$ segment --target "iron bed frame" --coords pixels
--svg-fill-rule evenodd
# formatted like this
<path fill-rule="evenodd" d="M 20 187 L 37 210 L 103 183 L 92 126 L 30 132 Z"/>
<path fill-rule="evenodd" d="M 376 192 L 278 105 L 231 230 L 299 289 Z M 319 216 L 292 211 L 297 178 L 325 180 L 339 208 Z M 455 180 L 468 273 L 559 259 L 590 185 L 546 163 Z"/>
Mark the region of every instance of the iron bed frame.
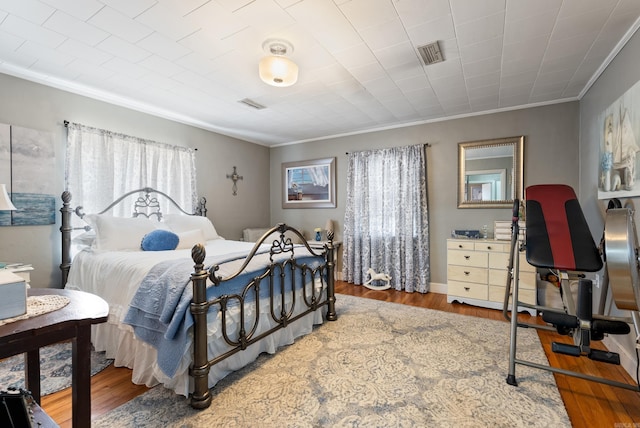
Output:
<path fill-rule="evenodd" d="M 216 275 L 220 265 L 213 265 L 207 269 L 204 265 L 206 254 L 204 245 L 198 243 L 192 248 L 191 255 L 194 265 L 194 270 L 190 277 L 193 289 L 193 296 L 190 306 L 194 321 L 193 332 L 193 360 L 188 373 L 193 379 L 194 389 L 190 399 L 191 407 L 198 409 L 204 409 L 210 406 L 212 398 L 208 383 L 208 374 L 212 366 L 313 312 L 327 305 L 325 317 L 327 321 L 336 321 L 334 273 L 335 269 L 333 240 L 329 239 L 322 250 L 313 250 L 299 231 L 281 222 L 269 230 L 258 240 L 236 273 L 224 278 Z M 130 195 L 141 194 L 134 202 L 133 217 L 141 216 L 163 218 L 157 195 L 161 195 L 186 215 L 197 215 L 206 216 L 206 199 L 201 198 L 194 213 L 185 212 L 169 195 L 152 188 L 148 187 L 127 192 L 99 213 L 103 215 Z M 216 287 L 243 274 L 260 247 L 263 243 L 272 244 L 269 253 L 269 263 L 257 276 L 250 278 L 241 293 L 224 295 L 211 299 L 206 299 L 207 279 Z M 71 208 L 71 194 L 66 190 L 62 195 L 63 206 L 60 210 L 62 214 L 62 262 L 60 266 L 63 286 L 66 284 L 71 263 L 71 236 L 74 230 L 90 230 L 90 226 L 72 227 L 71 220 L 74 213 L 81 218 L 85 215 L 81 206 Z M 221 328 L 223 337 L 230 348 L 226 353 L 209 358 L 207 347 L 207 313 L 212 306 L 216 306 L 222 314 Z M 258 293 L 263 280 L 268 281 L 270 316 L 275 325 L 266 331 L 258 333 L 257 329 L 260 312 Z M 289 231 L 298 236 L 311 255 L 323 258 L 324 262 L 315 268 L 297 262 L 294 256 L 295 246 L 290 238 L 284 235 Z M 231 300 L 238 302 L 240 309 L 240 327 L 235 338 L 228 333 L 226 323 L 228 304 Z M 296 279 L 298 270 L 301 275 L 303 308 L 300 313 L 294 314 L 296 299 Z M 251 325 L 245 326 L 245 309 L 255 303 L 255 314 Z M 292 292 L 292 301 L 289 307 L 284 303 L 286 291 Z M 285 255 L 284 261 L 273 261 L 274 255 Z M 271 242 L 266 242 L 275 231 L 280 235 Z M 317 291 L 314 285 L 317 278 L 323 286 Z M 280 312 L 276 313 L 276 299 L 279 299 Z M 247 301 L 251 294 L 256 297 Z M 290 275 L 285 275 L 288 270 Z"/>

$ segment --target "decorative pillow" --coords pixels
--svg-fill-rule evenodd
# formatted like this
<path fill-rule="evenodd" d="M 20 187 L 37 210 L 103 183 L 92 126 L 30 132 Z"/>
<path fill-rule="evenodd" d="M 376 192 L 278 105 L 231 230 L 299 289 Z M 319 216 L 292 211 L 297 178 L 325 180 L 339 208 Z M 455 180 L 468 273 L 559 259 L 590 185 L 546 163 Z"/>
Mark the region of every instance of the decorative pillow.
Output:
<path fill-rule="evenodd" d="M 146 234 L 142 239 L 140 247 L 144 251 L 159 251 L 174 250 L 178 246 L 179 238 L 176 234 L 170 231 L 161 229 L 156 229 Z"/>
<path fill-rule="evenodd" d="M 140 244 L 144 236 L 148 233 L 156 229 L 154 222 L 145 217 L 127 218 L 129 217 L 117 217 L 106 215 L 94 215 L 90 217 L 92 226 L 95 230 L 96 236 L 95 248 L 98 250 L 140 250 Z"/>
<path fill-rule="evenodd" d="M 164 216 L 164 222 L 173 232 L 178 234 L 191 231 L 196 229 L 200 229 L 204 236 L 205 240 L 221 239 L 210 220 L 207 217 L 175 214 L 169 214 Z"/>
<path fill-rule="evenodd" d="M 206 240 L 201 230 L 199 229 L 193 229 L 195 230 L 180 233 L 178 234 L 179 240 L 178 245 L 176 249 L 190 249 L 198 243 L 204 244 Z"/>
<path fill-rule="evenodd" d="M 96 238 L 96 234 L 94 230 L 82 233 L 72 238 L 72 244 L 79 246 L 86 247 L 91 247 L 95 242 Z"/>

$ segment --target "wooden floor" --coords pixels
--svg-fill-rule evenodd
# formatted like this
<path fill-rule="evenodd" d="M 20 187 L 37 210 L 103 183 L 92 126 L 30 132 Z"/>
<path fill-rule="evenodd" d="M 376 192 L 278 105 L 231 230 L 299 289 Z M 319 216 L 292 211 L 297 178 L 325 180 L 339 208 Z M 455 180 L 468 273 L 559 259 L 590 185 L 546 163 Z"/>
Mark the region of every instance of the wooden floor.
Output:
<path fill-rule="evenodd" d="M 640 393 L 562 375 L 555 375 L 557 384 L 573 426 L 577 428 L 587 427 L 640 428 Z M 456 303 L 450 304 L 446 302 L 446 295 L 432 293 L 426 294 L 398 292 L 394 290 L 376 291 L 339 281 L 335 284 L 337 293 L 345 294 L 404 304 L 489 319 L 505 321 L 501 311 L 481 308 Z M 92 416 L 97 417 L 145 392 L 147 387 L 131 384 L 131 370 L 111 366 L 102 372 L 92 377 Z M 634 383 L 630 376 L 619 366 L 594 362 L 584 357 L 578 358 L 555 354 L 550 351 L 551 342 L 565 340 L 557 334 L 537 330 L 548 358 L 553 366 L 578 371 L 627 383 Z M 42 405 L 46 412 L 62 427 L 71 427 L 71 390 L 67 389 L 42 398 Z M 540 322 L 539 317 L 519 315 L 524 320 Z"/>

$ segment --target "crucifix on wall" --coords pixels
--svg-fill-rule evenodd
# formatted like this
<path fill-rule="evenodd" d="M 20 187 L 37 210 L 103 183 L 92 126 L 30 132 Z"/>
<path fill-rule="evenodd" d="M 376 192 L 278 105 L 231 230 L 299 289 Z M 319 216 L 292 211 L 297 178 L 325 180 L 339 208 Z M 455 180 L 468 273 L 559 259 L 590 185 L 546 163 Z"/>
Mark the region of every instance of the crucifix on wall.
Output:
<path fill-rule="evenodd" d="M 232 174 L 228 174 L 225 176 L 233 181 L 232 192 L 232 193 L 235 197 L 237 194 L 237 181 L 243 179 L 243 176 L 240 176 L 237 172 L 236 166 L 233 166 L 233 172 Z"/>

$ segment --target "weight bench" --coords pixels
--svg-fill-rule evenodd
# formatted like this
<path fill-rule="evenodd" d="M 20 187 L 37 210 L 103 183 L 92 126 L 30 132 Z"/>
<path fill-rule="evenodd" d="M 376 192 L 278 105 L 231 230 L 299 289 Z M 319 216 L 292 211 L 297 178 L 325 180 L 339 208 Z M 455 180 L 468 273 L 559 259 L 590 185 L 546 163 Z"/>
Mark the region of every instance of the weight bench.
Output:
<path fill-rule="evenodd" d="M 591 348 L 591 342 L 602 340 L 607 334 L 629 334 L 630 328 L 629 323 L 633 323 L 638 334 L 637 284 L 630 300 L 621 279 L 626 277 L 619 272 L 625 270 L 625 266 L 617 266 L 616 281 L 609 282 L 611 275 L 605 275 L 598 313 L 593 314 L 593 283 L 585 277 L 585 272 L 599 272 L 603 266 L 603 258 L 593 239 L 573 189 L 565 185 L 537 185 L 526 188 L 526 230 L 524 243 L 518 241 L 518 214 L 519 201 L 515 201 L 512 227 L 511 254 L 503 312 L 511 323 L 510 340 L 508 384 L 516 385 L 515 366 L 520 364 L 623 388 L 640 391 L 638 386 L 518 359 L 516 355 L 518 327 L 553 330 L 562 335 L 572 336 L 573 344 L 552 342 L 552 351 L 576 357 L 586 357 L 596 361 L 620 365 L 619 354 Z M 526 251 L 527 262 L 535 267 L 551 270 L 560 281 L 560 292 L 564 309 L 527 304 L 518 300 L 519 257 L 515 257 L 519 251 Z M 630 309 L 635 313 L 631 319 L 603 316 L 604 305 L 610 283 L 614 296 L 624 294 L 627 299 L 622 306 L 615 302 L 620 309 Z M 519 322 L 516 315 L 507 315 L 511 296 L 514 308 L 523 307 L 542 311 L 542 318 L 548 325 Z M 612 226 L 610 219 L 624 217 L 630 222 L 629 209 L 616 208 L 607 210 L 607 223 L 613 231 L 608 234 L 605 227 L 604 243 L 611 242 L 625 240 L 620 238 L 619 226 Z M 570 284 L 572 280 L 578 280 L 577 303 L 573 297 Z M 631 263 L 626 270 L 637 270 L 637 263 Z M 610 251 L 614 252 L 613 246 L 609 245 Z"/>

